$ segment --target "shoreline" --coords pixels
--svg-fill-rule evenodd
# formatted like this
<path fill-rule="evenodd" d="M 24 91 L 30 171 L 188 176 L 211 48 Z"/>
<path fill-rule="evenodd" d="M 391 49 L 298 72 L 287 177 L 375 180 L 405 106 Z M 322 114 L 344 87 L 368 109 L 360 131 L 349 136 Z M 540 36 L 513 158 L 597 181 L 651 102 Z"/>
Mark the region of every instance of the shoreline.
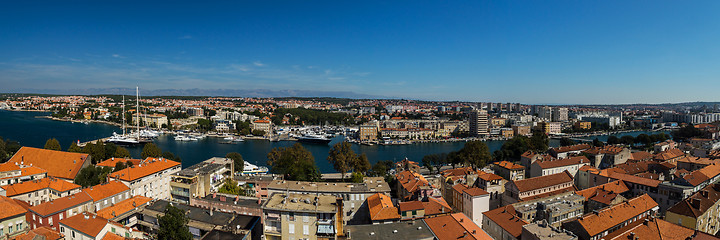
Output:
<path fill-rule="evenodd" d="M 96 123 L 110 125 L 118 127 L 122 127 L 122 124 L 118 123 L 100 120 L 79 120 L 62 118 L 58 118 L 50 116 L 35 116 L 35 118 L 43 118 L 52 120 L 57 121 L 69 122 L 76 123 Z M 135 128 L 135 126 L 126 126 L 126 128 Z"/>

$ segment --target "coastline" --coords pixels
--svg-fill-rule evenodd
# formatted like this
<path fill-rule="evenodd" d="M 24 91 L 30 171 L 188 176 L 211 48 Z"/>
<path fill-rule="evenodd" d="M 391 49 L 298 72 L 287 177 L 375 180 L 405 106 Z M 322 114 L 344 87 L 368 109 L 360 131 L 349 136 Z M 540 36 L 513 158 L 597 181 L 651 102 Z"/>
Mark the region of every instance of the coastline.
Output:
<path fill-rule="evenodd" d="M 100 120 L 78 120 L 66 118 L 58 118 L 50 116 L 36 116 L 36 118 L 43 118 L 52 120 L 56 121 L 60 121 L 78 123 L 97 123 L 110 125 L 118 127 L 120 127 L 123 125 L 118 123 Z M 126 128 L 134 128 L 134 126 L 126 126 Z"/>

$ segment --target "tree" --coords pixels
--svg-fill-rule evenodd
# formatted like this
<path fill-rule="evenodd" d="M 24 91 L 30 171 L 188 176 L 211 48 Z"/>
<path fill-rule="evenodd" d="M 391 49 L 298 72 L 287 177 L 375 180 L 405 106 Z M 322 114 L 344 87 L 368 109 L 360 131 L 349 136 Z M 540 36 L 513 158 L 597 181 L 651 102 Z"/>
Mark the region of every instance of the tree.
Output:
<path fill-rule="evenodd" d="M 252 135 L 259 136 L 264 136 L 266 134 L 265 131 L 261 130 L 252 130 Z"/>
<path fill-rule="evenodd" d="M 575 144 L 576 142 L 570 139 L 571 138 L 564 137 L 560 139 L 560 145 L 563 146 L 570 146 Z"/>
<path fill-rule="evenodd" d="M 329 156 L 327 158 L 328 162 L 332 164 L 335 170 L 341 173 L 341 179 L 345 180 L 344 179 L 344 174 L 350 170 L 351 170 L 358 157 L 356 153 L 352 149 L 350 143 L 344 141 L 334 145 L 329 152 Z"/>
<path fill-rule="evenodd" d="M 182 162 L 182 160 L 179 156 L 172 153 L 173 152 L 166 151 L 162 153 L 162 158 L 175 161 L 178 162 Z"/>
<path fill-rule="evenodd" d="M 691 124 L 689 124 L 679 129 L 672 132 L 673 139 L 674 138 L 678 140 L 683 141 L 684 141 L 694 137 L 698 137 L 704 135 L 705 132 L 703 130 L 696 128 Z"/>
<path fill-rule="evenodd" d="M 159 148 L 153 143 L 147 143 L 143 148 L 141 155 L 144 158 L 146 158 L 150 157 L 157 158 L 162 156 L 162 152 L 160 148 Z"/>
<path fill-rule="evenodd" d="M 459 152 L 460 157 L 463 158 L 463 163 L 468 163 L 474 167 L 484 167 L 491 159 L 491 155 L 488 146 L 482 141 L 470 141 L 466 142 L 464 146 Z"/>
<path fill-rule="evenodd" d="M 434 167 L 433 162 L 435 161 L 434 158 L 438 157 L 434 154 L 430 154 L 424 156 L 421 161 L 423 165 L 423 166 L 427 168 L 429 172 L 433 173 Z"/>
<path fill-rule="evenodd" d="M 122 147 L 117 147 L 113 156 L 119 158 L 128 158 L 130 157 L 130 153 L 129 152 L 126 148 Z"/>
<path fill-rule="evenodd" d="M 79 147 L 76 142 L 72 142 L 70 146 L 67 151 L 70 152 L 78 153 L 82 152 L 82 148 Z"/>
<path fill-rule="evenodd" d="M 226 158 L 233 160 L 234 166 L 235 171 L 242 172 L 244 168 L 244 160 L 241 154 L 236 152 L 232 152 L 225 155 Z"/>
<path fill-rule="evenodd" d="M 529 143 L 530 149 L 537 152 L 544 152 L 548 150 L 549 146 L 549 139 L 547 135 L 544 132 L 535 130 L 531 137 L 528 143 Z"/>
<path fill-rule="evenodd" d="M 243 189 L 238 185 L 238 183 L 231 178 L 226 178 L 224 183 L 218 190 L 218 192 L 223 193 L 235 195 L 244 195 Z"/>
<path fill-rule="evenodd" d="M 593 141 L 593 146 L 597 147 L 601 147 L 605 145 L 601 142 L 601 140 L 600 142 L 598 138 L 595 138 Z"/>
<path fill-rule="evenodd" d="M 353 172 L 351 175 L 350 181 L 354 183 L 362 183 L 364 181 L 364 177 L 365 177 L 362 173 L 358 172 Z"/>
<path fill-rule="evenodd" d="M 117 162 L 114 168 L 114 171 L 117 171 L 127 168 L 126 164 L 124 162 L 120 161 L 118 162 Z"/>
<path fill-rule="evenodd" d="M 649 135 L 645 134 L 641 134 L 634 138 L 636 143 L 640 143 L 644 145 L 647 145 L 653 142 L 651 137 Z"/>
<path fill-rule="evenodd" d="M 87 187 L 94 186 L 100 184 L 105 183 L 107 179 L 107 175 L 112 171 L 109 167 L 97 167 L 93 165 L 89 165 L 88 167 L 81 169 L 74 180 L 74 184 L 75 183 L 83 187 Z"/>
<path fill-rule="evenodd" d="M 625 135 L 620 138 L 620 143 L 627 145 L 628 145 L 632 146 L 635 142 L 635 138 L 634 137 L 629 135 Z"/>
<path fill-rule="evenodd" d="M 320 178 L 320 173 L 311 152 L 306 149 L 299 143 L 295 143 L 293 146 L 285 148 L 281 147 L 275 148 L 267 155 L 269 165 L 270 165 L 272 172 L 284 175 L 286 180 L 307 181 L 318 181 Z"/>
<path fill-rule="evenodd" d="M 531 149 L 529 142 L 529 138 L 524 136 L 516 136 L 511 139 L 506 141 L 502 146 L 500 150 L 494 154 L 497 161 L 510 160 L 519 160 L 521 155 L 527 151 Z"/>
<path fill-rule="evenodd" d="M 2 137 L 0 137 L 0 162 L 4 162 L 8 160 L 6 159 L 9 158 L 8 154 L 6 150 L 6 144 Z"/>
<path fill-rule="evenodd" d="M 44 146 L 44 149 L 52 150 L 61 151 L 61 147 L 59 142 L 58 140 L 54 138 L 51 138 L 47 140 Z"/>
<path fill-rule="evenodd" d="M 190 233 L 187 225 L 189 221 L 182 210 L 176 207 L 171 204 L 168 204 L 164 212 L 164 215 L 158 218 L 159 227 L 157 236 L 159 240 L 192 240 L 193 238 L 191 233 Z"/>
<path fill-rule="evenodd" d="M 370 170 L 371 166 L 371 165 L 365 153 L 362 153 L 358 158 L 356 163 L 354 164 L 353 171 L 356 172 L 365 173 Z"/>
<path fill-rule="evenodd" d="M 614 145 L 614 144 L 618 144 L 620 142 L 618 138 L 615 136 L 609 136 L 607 140 L 607 144 Z"/>
<path fill-rule="evenodd" d="M 93 163 L 96 163 L 104 160 L 107 159 L 106 156 L 105 147 L 102 142 L 99 142 L 95 144 L 91 142 L 89 142 L 84 147 L 82 152 L 90 155 Z"/>

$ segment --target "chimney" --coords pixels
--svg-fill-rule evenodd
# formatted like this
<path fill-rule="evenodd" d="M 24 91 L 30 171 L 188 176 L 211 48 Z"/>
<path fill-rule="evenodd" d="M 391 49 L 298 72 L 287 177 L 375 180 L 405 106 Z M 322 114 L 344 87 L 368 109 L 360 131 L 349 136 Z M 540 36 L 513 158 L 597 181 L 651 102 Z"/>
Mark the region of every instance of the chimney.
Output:
<path fill-rule="evenodd" d="M 344 236 L 344 232 L 343 227 L 344 223 L 343 217 L 344 213 L 343 206 L 343 199 L 341 198 L 336 198 L 336 204 L 337 208 L 336 215 L 336 231 L 338 234 L 338 236 Z"/>

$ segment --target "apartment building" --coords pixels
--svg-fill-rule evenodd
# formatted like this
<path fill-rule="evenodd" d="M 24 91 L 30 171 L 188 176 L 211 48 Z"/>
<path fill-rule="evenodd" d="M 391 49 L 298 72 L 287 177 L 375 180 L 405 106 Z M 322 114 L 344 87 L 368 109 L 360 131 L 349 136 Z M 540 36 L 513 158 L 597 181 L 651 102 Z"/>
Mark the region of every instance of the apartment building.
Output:
<path fill-rule="evenodd" d="M 665 216 L 665 220 L 683 226 L 701 231 L 709 234 L 714 235 L 720 230 L 720 221 L 717 216 L 720 215 L 720 184 L 716 183 L 716 184 L 709 185 L 698 192 L 679 202 L 667 210 Z"/>
<path fill-rule="evenodd" d="M 181 170 L 176 173 L 171 175 L 170 180 L 170 191 L 172 200 L 180 203 L 189 204 L 192 198 L 203 198 L 212 192 L 216 192 L 226 180 L 227 176 L 232 176 L 234 172 L 234 164 L 231 159 L 215 157 Z"/>
<path fill-rule="evenodd" d="M 494 170 L 495 174 L 500 176 L 509 181 L 517 180 L 521 180 L 525 178 L 526 173 L 526 169 L 524 166 L 516 164 L 511 162 L 505 161 L 497 162 L 491 164 L 490 168 Z"/>
<path fill-rule="evenodd" d="M 521 180 L 510 181 L 505 184 L 505 193 L 503 196 L 503 201 L 504 205 L 550 196 L 575 190 L 572 176 L 567 171 L 559 173 Z"/>
<path fill-rule="evenodd" d="M 488 129 L 488 116 L 487 111 L 483 110 L 472 110 L 469 115 L 469 121 L 470 133 L 472 136 L 479 137 L 486 136 L 489 134 Z"/>
<path fill-rule="evenodd" d="M 424 218 L 432 216 L 452 214 L 451 206 L 441 197 L 430 197 L 425 201 L 414 201 L 402 202 L 398 203 L 398 208 L 400 212 L 401 218 L 402 221 Z"/>
<path fill-rule="evenodd" d="M 108 174 L 108 178 L 116 180 L 124 184 L 130 188 L 130 195 L 134 196 L 139 195 L 156 199 L 170 199 L 170 183 L 171 175 L 175 174 L 180 171 L 181 164 L 171 160 L 160 158 L 148 158 L 140 164 Z"/>
<path fill-rule="evenodd" d="M 263 205 L 263 221 L 265 239 L 271 240 L 278 239 L 334 239 L 339 235 L 344 235 L 343 222 L 344 213 L 342 199 L 330 195 L 273 193 Z"/>
<path fill-rule="evenodd" d="M 53 177 L 48 177 L 35 180 L 12 184 L 0 187 L 0 195 L 9 197 L 15 199 L 24 201 L 33 206 L 59 198 L 71 195 L 80 191 L 81 186 L 73 183 L 57 179 Z"/>
<path fill-rule="evenodd" d="M 130 198 L 130 188 L 120 182 L 116 181 L 109 181 L 109 182 L 93 186 L 82 190 L 82 191 L 92 198 L 93 203 L 88 211 L 95 212 L 114 205 L 117 203 Z"/>
<path fill-rule="evenodd" d="M 373 141 L 378 139 L 377 135 L 378 135 L 379 130 L 377 126 L 378 125 L 363 125 L 359 127 L 358 135 L 358 139 L 361 141 Z"/>
<path fill-rule="evenodd" d="M 513 204 L 512 205 L 516 211 L 516 215 L 527 222 L 532 222 L 543 221 L 547 223 L 552 227 L 559 228 L 562 222 L 570 220 L 583 215 L 584 211 L 584 204 L 585 200 L 583 196 L 578 195 L 573 192 L 564 193 L 537 199 L 525 201 Z"/>
<path fill-rule="evenodd" d="M 588 166 L 591 162 L 584 156 L 576 156 L 556 160 L 544 161 L 536 161 L 531 164 L 530 171 L 530 176 L 535 177 L 549 175 L 566 171 L 574 177 L 579 170 L 583 166 Z"/>
<path fill-rule="evenodd" d="M 602 169 L 612 167 L 619 164 L 625 163 L 631 156 L 630 150 L 621 146 L 607 145 L 602 147 L 595 147 L 588 149 L 582 152 L 587 154 L 592 166 Z"/>
<path fill-rule="evenodd" d="M 351 222 L 364 222 L 366 217 L 360 217 L 356 218 L 355 215 L 361 208 L 368 197 L 377 193 L 381 193 L 389 196 L 391 191 L 389 184 L 381 177 L 365 177 L 362 183 L 342 183 L 320 182 L 289 181 L 287 180 L 274 180 L 268 186 L 268 195 L 279 193 L 313 194 L 316 195 L 320 194 L 325 195 L 335 196 L 342 199 L 344 206 L 345 216 L 343 219 L 344 223 Z"/>
<path fill-rule="evenodd" d="M 367 204 L 369 215 L 370 220 L 372 224 L 383 224 L 395 222 L 399 221 L 401 218 L 398 208 L 394 206 L 389 196 L 384 194 L 378 193 L 374 194 L 367 198 Z M 416 213 L 412 214 L 416 216 Z"/>
<path fill-rule="evenodd" d="M 492 210 L 483 213 L 484 217 L 483 219 L 482 228 L 492 239 L 515 240 L 521 239 L 522 229 L 523 226 L 529 224 L 529 223 L 516 215 L 516 211 L 512 204 Z"/>
<path fill-rule="evenodd" d="M 91 197 L 84 192 L 81 192 L 68 196 L 56 199 L 50 202 L 46 202 L 29 208 L 29 212 L 26 219 L 30 228 L 33 229 L 44 226 L 48 227 L 56 231 L 59 231 L 58 224 L 63 219 L 74 216 L 83 212 L 89 211 L 93 202 Z"/>
<path fill-rule="evenodd" d="M 92 213 L 84 212 L 83 213 L 64 219 L 59 222 L 59 232 L 64 235 L 66 240 L 83 240 L 92 239 L 96 240 L 105 239 L 140 239 L 144 238 L 143 233 L 132 229 L 98 216 Z"/>
<path fill-rule="evenodd" d="M 272 127 L 272 122 L 271 122 L 268 120 L 263 119 L 259 119 L 252 122 L 252 129 L 262 131 L 266 133 L 271 133 Z"/>
<path fill-rule="evenodd" d="M 3 209 L 0 212 L 0 236 L 6 237 L 13 237 L 23 233 L 27 226 L 26 215 L 27 211 L 21 202 L 17 200 L 2 196 L 0 196 L 0 209 Z"/>
<path fill-rule="evenodd" d="M 138 212 L 142 209 L 154 199 L 146 197 L 140 196 L 135 196 L 128 199 L 126 199 L 115 204 L 97 211 L 96 214 L 100 217 L 116 222 L 123 225 L 127 227 L 134 227 L 142 215 Z"/>
<path fill-rule="evenodd" d="M 478 226 L 482 224 L 482 220 L 483 216 L 482 213 L 490 210 L 490 194 L 486 191 L 477 187 L 474 187 L 463 190 L 462 197 L 463 205 L 462 209 L 464 214 Z"/>
<path fill-rule="evenodd" d="M 167 116 L 163 114 L 140 114 L 140 116 L 135 115 L 134 114 L 132 118 L 133 124 L 137 124 L 137 121 L 140 120 L 143 125 L 143 126 L 147 126 L 153 128 L 159 128 L 163 127 L 164 124 L 165 126 L 169 125 L 169 122 Z"/>
<path fill-rule="evenodd" d="M 26 166 L 8 162 L 0 164 L 0 186 L 3 186 L 22 182 L 26 181 L 35 180 L 47 177 L 47 171 L 33 166 Z"/>
<path fill-rule="evenodd" d="M 558 107 L 552 109 L 552 116 L 551 118 L 553 122 L 564 122 L 569 120 L 568 113 L 568 108 Z"/>
<path fill-rule="evenodd" d="M 627 186 L 622 180 L 619 180 L 608 183 L 594 187 L 585 189 L 580 191 L 576 191 L 576 194 L 583 196 L 585 199 L 585 212 L 590 212 L 610 206 L 615 205 L 627 200 L 627 198 L 623 195 L 630 196 L 630 190 Z"/>
<path fill-rule="evenodd" d="M 619 204 L 594 212 L 585 215 L 573 221 L 563 223 L 563 228 L 572 232 L 582 240 L 598 240 L 634 222 L 638 221 L 642 222 L 646 218 L 654 216 L 658 212 L 659 208 L 658 204 L 648 195 L 642 195 Z"/>
<path fill-rule="evenodd" d="M 538 122 L 537 125 L 537 130 L 538 130 L 546 134 L 558 134 L 562 133 L 562 123 L 558 122 Z"/>
<path fill-rule="evenodd" d="M 435 196 L 439 194 L 435 188 L 431 185 L 427 179 L 420 174 L 416 172 L 412 171 L 404 171 L 396 174 L 398 197 L 401 199 L 407 201 L 414 200 L 423 199 L 430 196 Z"/>

